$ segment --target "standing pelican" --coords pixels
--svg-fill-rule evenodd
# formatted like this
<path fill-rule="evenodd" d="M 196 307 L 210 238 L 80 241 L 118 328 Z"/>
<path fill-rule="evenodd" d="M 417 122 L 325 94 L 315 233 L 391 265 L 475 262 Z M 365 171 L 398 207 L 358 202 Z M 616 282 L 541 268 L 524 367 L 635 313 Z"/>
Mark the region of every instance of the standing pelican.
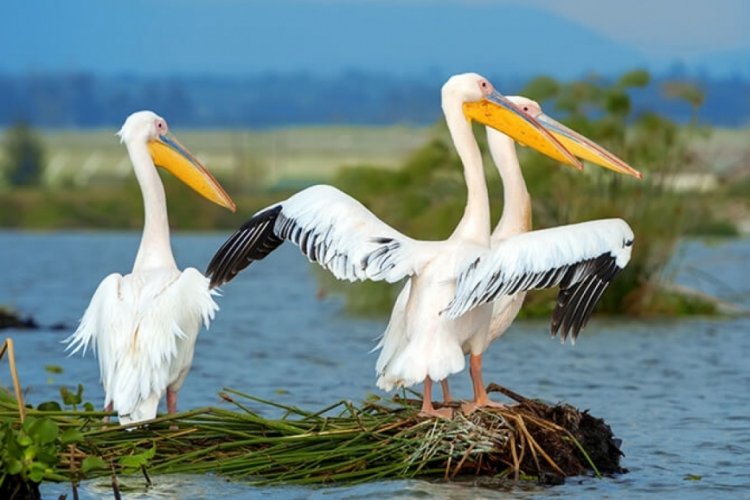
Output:
<path fill-rule="evenodd" d="M 191 366 L 195 342 L 202 323 L 207 327 L 218 307 L 212 297 L 208 279 L 194 268 L 178 270 L 171 248 L 165 191 L 155 166 L 163 167 L 210 201 L 234 211 L 234 203 L 218 183 L 199 161 L 169 133 L 166 121 L 151 111 L 141 111 L 130 115 L 118 133 L 128 152 L 143 196 L 145 219 L 142 237 L 131 273 L 126 275 L 114 273 L 106 277 L 96 290 L 76 332 L 66 340 L 72 354 L 82 349 L 84 354 L 90 342 L 98 357 L 107 411 L 116 411 L 122 425 L 154 418 L 161 398 L 166 392 L 168 413 L 176 412 L 177 394 Z"/>
<path fill-rule="evenodd" d="M 482 355 L 492 341 L 503 335 L 519 313 L 530 284 L 542 288 L 559 281 L 561 291 L 549 330 L 553 336 L 559 331 L 564 342 L 569 332 L 573 343 L 590 316 L 594 307 L 611 280 L 627 262 L 630 252 L 629 246 L 615 246 L 602 255 L 581 255 L 580 260 L 599 259 L 589 265 L 597 269 L 571 271 L 569 276 L 552 279 L 547 283 L 529 279 L 528 283 L 517 286 L 515 293 L 497 294 L 494 299 L 491 323 L 486 335 L 477 334 L 464 345 L 464 352 L 470 356 L 470 371 L 475 399 L 464 407 L 470 410 L 478 407 L 498 405 L 489 399 L 482 380 Z M 531 231 L 532 225 L 531 201 L 519 164 L 514 142 L 510 137 L 488 127 L 487 134 L 489 149 L 502 181 L 504 193 L 503 213 L 491 236 L 491 248 L 502 256 L 508 241 L 518 235 Z M 607 151 L 546 115 L 535 101 L 519 96 L 510 96 L 509 100 L 541 123 L 572 152 L 580 157 L 622 174 L 641 178 L 641 174 Z M 522 251 L 528 255 L 543 255 L 544 251 L 536 246 L 551 246 L 550 238 L 563 238 L 566 233 L 574 237 L 575 249 L 556 248 L 576 252 L 588 246 L 596 246 L 591 241 L 611 235 L 614 243 L 619 235 L 632 242 L 632 232 L 621 219 L 564 226 L 550 232 L 540 232 L 541 237 L 527 239 Z M 571 261 L 571 256 L 547 254 L 553 268 Z M 519 267 L 516 271 L 519 276 L 525 271 Z M 448 399 L 447 384 L 442 387 Z M 612 257 L 620 262 L 612 266 Z M 589 275 L 576 277 L 576 272 Z"/>
<path fill-rule="evenodd" d="M 410 342 L 389 365 L 388 376 L 391 383 L 408 386 L 424 381 L 425 389 L 422 411 L 427 414 L 438 414 L 431 402 L 432 381 L 439 381 L 464 368 L 465 360 L 460 346 L 471 337 L 488 328 L 492 307 L 485 305 L 454 319 L 440 313 L 454 297 L 456 279 L 464 268 L 489 249 L 489 203 L 480 150 L 473 135 L 470 119 L 502 131 L 560 161 L 580 166 L 577 160 L 569 153 L 542 127 L 496 91 L 488 80 L 475 73 L 453 76 L 442 88 L 442 107 L 451 136 L 463 166 L 468 192 L 466 210 L 453 233 L 446 241 L 418 241 L 406 236 L 384 223 L 357 201 L 333 187 L 321 185 L 308 188 L 279 203 L 258 212 L 224 243 L 207 267 L 212 286 L 217 286 L 231 279 L 254 260 L 262 259 L 285 240 L 294 242 L 308 258 L 319 263 L 340 279 L 397 281 L 409 277 L 411 294 L 405 299 L 404 314 L 388 327 L 401 329 Z"/>

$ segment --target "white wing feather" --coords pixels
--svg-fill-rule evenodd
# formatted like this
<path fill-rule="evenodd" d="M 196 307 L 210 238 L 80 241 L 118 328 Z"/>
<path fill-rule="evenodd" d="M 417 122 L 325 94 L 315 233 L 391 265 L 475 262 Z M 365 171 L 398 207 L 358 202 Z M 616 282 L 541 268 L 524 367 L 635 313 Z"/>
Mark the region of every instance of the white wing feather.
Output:
<path fill-rule="evenodd" d="M 472 263 L 459 274 L 455 296 L 447 308 L 448 317 L 454 318 L 479 305 L 490 302 L 500 295 L 538 288 L 546 288 L 559 284 L 569 271 L 575 273 L 568 276 L 570 282 L 575 283 L 582 279 L 591 268 L 582 264 L 605 255 L 611 256 L 616 267 L 622 269 L 629 262 L 633 239 L 633 231 L 622 219 L 604 219 L 519 234 L 501 241 Z"/>
<path fill-rule="evenodd" d="M 242 269 L 255 260 L 262 259 L 285 240 L 293 242 L 310 261 L 317 262 L 339 279 L 351 281 L 369 280 L 395 282 L 414 274 L 439 251 L 439 242 L 418 241 L 404 235 L 379 219 L 356 199 L 331 186 L 317 185 L 301 191 L 280 203 L 258 212 L 224 243 L 210 263 L 208 274 L 212 276 L 212 285 L 216 286 L 230 280 Z"/>

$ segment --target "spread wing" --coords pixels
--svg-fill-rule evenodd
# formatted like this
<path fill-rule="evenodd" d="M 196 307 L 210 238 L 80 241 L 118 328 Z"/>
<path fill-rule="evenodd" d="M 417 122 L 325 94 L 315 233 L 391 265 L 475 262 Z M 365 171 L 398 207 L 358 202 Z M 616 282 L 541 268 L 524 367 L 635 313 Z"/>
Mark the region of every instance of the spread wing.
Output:
<path fill-rule="evenodd" d="M 551 288 L 559 285 L 560 291 L 552 318 L 551 332 L 554 336 L 559 330 L 563 341 L 570 332 L 573 342 L 590 317 L 594 307 L 610 282 L 629 263 L 633 240 L 633 231 L 622 219 L 606 219 L 529 232 L 510 237 L 500 242 L 469 265 L 459 274 L 455 296 L 445 311 L 453 319 L 480 305 L 491 302 L 501 296 L 533 289 Z"/>
<path fill-rule="evenodd" d="M 317 185 L 301 191 L 284 201 L 258 212 L 232 235 L 214 255 L 207 269 L 213 287 L 226 283 L 254 261 L 263 259 L 286 240 L 295 244 L 310 261 L 316 262 L 340 279 L 352 281 L 370 280 L 394 282 L 413 274 L 437 251 L 439 243 L 419 241 L 409 238 L 382 221 L 355 199 L 331 186 Z"/>

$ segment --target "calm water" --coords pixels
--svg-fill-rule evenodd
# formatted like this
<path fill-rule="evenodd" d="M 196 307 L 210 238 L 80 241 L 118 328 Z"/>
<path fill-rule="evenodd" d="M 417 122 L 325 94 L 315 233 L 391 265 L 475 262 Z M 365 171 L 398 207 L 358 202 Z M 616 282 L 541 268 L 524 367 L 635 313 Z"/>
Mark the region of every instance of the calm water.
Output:
<path fill-rule="evenodd" d="M 506 491 L 489 490 L 466 484 L 435 484 L 423 481 L 390 481 L 349 488 L 252 488 L 211 476 L 160 477 L 151 491 L 128 498 L 204 498 L 221 494 L 234 497 L 272 496 L 281 498 L 392 497 L 398 498 L 533 497 L 690 497 L 747 496 L 750 482 L 750 323 L 748 317 L 728 320 L 616 321 L 594 318 L 574 348 L 548 338 L 546 322 L 520 322 L 488 351 L 485 362 L 486 380 L 499 382 L 524 395 L 553 401 L 564 400 L 606 420 L 623 443 L 623 465 L 631 472 L 609 479 L 573 478 L 563 486 L 544 488 L 525 486 Z M 291 246 L 282 249 L 225 287 L 219 302 L 222 309 L 210 330 L 200 335 L 193 368 L 180 395 L 179 408 L 223 404 L 215 394 L 226 386 L 313 410 L 341 399 L 361 400 L 370 392 L 378 392 L 374 385 L 375 353 L 369 353 L 385 322 L 344 317 L 338 298 L 315 299 L 316 284 L 306 260 Z M 93 356 L 66 358 L 59 342 L 72 331 L 100 280 L 111 271 L 128 272 L 140 237 L 135 233 L 21 233 L 0 231 L 0 302 L 34 316 L 42 326 L 63 323 L 67 330 L 6 331 L 16 341 L 21 380 L 32 403 L 58 398 L 59 385 L 85 384 L 85 399 L 100 404 L 103 396 L 98 381 L 98 366 Z M 696 241 L 683 245 L 672 269 L 677 281 L 716 294 L 750 308 L 750 240 L 707 246 Z M 202 268 L 226 235 L 182 235 L 174 235 L 175 254 L 180 265 Z M 95 482 L 85 485 L 82 498 L 111 497 L 111 489 Z M 467 373 L 454 376 L 454 389 L 459 396 L 471 395 Z M 68 490 L 62 486 L 45 486 L 44 494 L 52 499 Z M 65 372 L 55 376 L 42 369 L 47 364 L 62 366 Z M 10 385 L 5 362 L 0 365 L 0 384 Z"/>

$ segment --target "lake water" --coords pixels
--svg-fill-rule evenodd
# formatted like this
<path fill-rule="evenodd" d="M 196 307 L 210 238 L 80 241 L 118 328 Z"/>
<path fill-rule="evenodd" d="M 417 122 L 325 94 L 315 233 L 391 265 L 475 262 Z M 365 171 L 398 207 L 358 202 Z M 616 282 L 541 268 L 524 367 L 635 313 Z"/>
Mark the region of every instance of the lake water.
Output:
<path fill-rule="evenodd" d="M 606 420 L 623 443 L 623 464 L 630 472 L 613 478 L 571 478 L 562 486 L 546 487 L 523 485 L 500 491 L 476 487 L 470 483 L 448 484 L 414 480 L 377 482 L 355 487 L 327 488 L 255 488 L 209 476 L 171 476 L 155 478 L 155 488 L 126 498 L 164 498 L 251 497 L 269 495 L 280 498 L 391 497 L 395 498 L 622 497 L 747 497 L 750 478 L 750 318 L 637 321 L 594 317 L 574 348 L 549 338 L 545 321 L 520 322 L 490 348 L 485 359 L 486 380 L 498 382 L 526 396 L 570 403 Z M 318 409 L 341 399 L 360 401 L 376 390 L 374 368 L 377 353 L 369 353 L 386 320 L 365 320 L 344 316 L 339 298 L 317 299 L 315 281 L 309 263 L 289 244 L 224 287 L 221 310 L 210 330 L 200 334 L 192 370 L 180 394 L 179 409 L 223 404 L 216 395 L 223 386 L 310 409 Z M 131 267 L 140 235 L 136 233 L 27 233 L 0 231 L 0 302 L 31 315 L 42 325 L 66 324 L 65 330 L 4 331 L 16 341 L 20 376 L 31 403 L 58 398 L 59 385 L 85 384 L 84 399 L 101 405 L 98 366 L 93 356 L 66 357 L 59 342 L 72 332 L 98 283 L 111 271 L 127 272 Z M 750 310 L 750 240 L 737 240 L 711 245 L 691 241 L 681 246 L 671 271 L 679 282 L 726 298 Z M 226 234 L 178 234 L 172 238 L 178 264 L 203 268 Z M 112 497 L 106 482 L 93 481 L 82 487 L 81 498 Z M 452 377 L 454 391 L 459 398 L 471 396 L 467 372 Z M 69 491 L 65 485 L 46 485 L 42 493 L 51 499 Z M 0 384 L 10 386 L 6 362 L 0 363 Z M 44 365 L 60 365 L 65 371 L 57 376 L 44 371 Z"/>

